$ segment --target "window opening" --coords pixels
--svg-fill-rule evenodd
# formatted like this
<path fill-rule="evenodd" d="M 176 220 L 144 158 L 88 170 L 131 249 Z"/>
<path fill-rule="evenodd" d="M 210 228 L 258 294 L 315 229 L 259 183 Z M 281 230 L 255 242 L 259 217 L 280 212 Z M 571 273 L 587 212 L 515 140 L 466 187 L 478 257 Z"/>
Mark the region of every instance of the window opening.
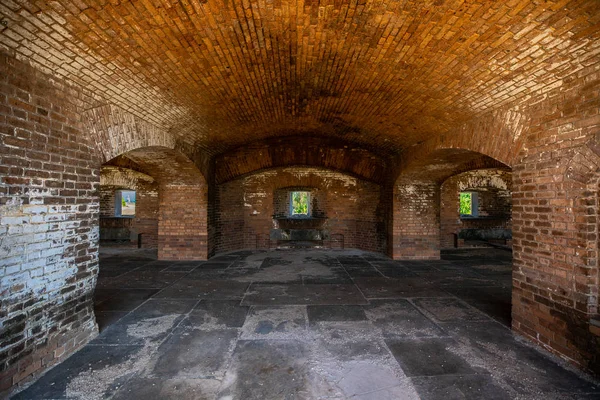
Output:
<path fill-rule="evenodd" d="M 115 192 L 115 217 L 131 217 L 135 216 L 136 202 L 136 191 L 128 190 L 119 190 Z"/>
<path fill-rule="evenodd" d="M 310 193 L 305 191 L 297 191 L 291 192 L 290 201 L 290 216 L 295 217 L 306 217 L 310 216 Z"/>
<path fill-rule="evenodd" d="M 478 214 L 478 193 L 474 192 L 460 192 L 460 206 L 459 210 L 461 216 L 469 216 L 476 217 Z"/>

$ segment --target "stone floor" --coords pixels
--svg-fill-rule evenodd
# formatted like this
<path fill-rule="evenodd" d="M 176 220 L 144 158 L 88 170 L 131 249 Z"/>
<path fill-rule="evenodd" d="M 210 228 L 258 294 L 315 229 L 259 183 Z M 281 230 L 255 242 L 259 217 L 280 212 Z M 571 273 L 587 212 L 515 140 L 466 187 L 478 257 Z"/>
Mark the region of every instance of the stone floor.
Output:
<path fill-rule="evenodd" d="M 99 281 L 96 293 L 96 313 L 101 333 L 95 340 L 19 394 L 14 399 L 244 399 L 371 399 L 375 400 L 398 399 L 600 399 L 600 389 L 514 337 L 510 332 L 511 254 L 504 250 L 485 249 L 459 250 L 444 253 L 442 261 L 391 261 L 381 255 L 356 251 L 241 251 L 216 257 L 206 262 L 160 262 L 144 251 L 108 249 L 102 252 Z"/>

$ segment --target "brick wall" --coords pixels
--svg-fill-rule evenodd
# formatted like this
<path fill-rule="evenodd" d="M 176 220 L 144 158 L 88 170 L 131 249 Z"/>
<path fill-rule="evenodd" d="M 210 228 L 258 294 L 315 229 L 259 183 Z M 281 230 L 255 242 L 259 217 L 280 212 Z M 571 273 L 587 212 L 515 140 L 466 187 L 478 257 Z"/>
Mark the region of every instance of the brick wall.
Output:
<path fill-rule="evenodd" d="M 542 101 L 533 104 L 529 110 L 532 120 L 526 147 L 518 164 L 514 166 L 513 211 L 513 238 L 514 260 L 513 287 L 513 329 L 531 340 L 587 369 L 600 375 L 600 333 L 590 325 L 590 320 L 598 311 L 598 215 L 599 211 L 598 184 L 600 164 L 598 134 L 600 130 L 600 81 L 596 67 L 592 64 L 567 78 Z"/>
<path fill-rule="evenodd" d="M 176 260 L 207 259 L 208 255 L 207 210 L 207 185 L 161 185 L 159 191 L 158 238 L 158 258 L 164 260 Z"/>
<path fill-rule="evenodd" d="M 272 217 L 287 215 L 289 190 L 310 190 L 313 202 L 320 215 L 327 218 L 322 227 L 331 234 L 344 234 L 345 247 L 385 252 L 387 243 L 378 239 L 387 236 L 387 232 L 382 233 L 378 232 L 383 222 L 378 223 L 378 207 L 380 207 L 380 185 L 365 181 L 334 171 L 305 167 L 290 167 L 264 171 L 219 185 L 218 196 L 219 209 L 218 213 L 216 247 L 219 252 L 242 248 L 256 248 L 258 239 L 259 245 L 263 245 L 271 230 L 277 224 Z"/>
<path fill-rule="evenodd" d="M 92 300 L 98 266 L 97 254 L 99 201 L 96 190 L 99 182 L 99 161 L 92 143 L 83 130 L 78 111 L 90 107 L 84 92 L 48 76 L 0 52 L 0 238 L 0 398 L 11 386 L 20 384 L 68 356 L 97 333 Z"/>
<path fill-rule="evenodd" d="M 308 166 L 325 169 L 341 171 L 374 182 L 381 182 L 387 175 L 388 157 L 374 153 L 354 143 L 337 138 L 328 138 L 316 136 L 300 135 L 257 141 L 226 152 L 215 157 L 215 178 L 217 183 L 223 183 L 252 173 L 256 171 L 296 165 Z"/>
<path fill-rule="evenodd" d="M 132 230 L 134 237 L 134 242 L 138 242 L 136 236 L 141 234 L 141 248 L 158 248 L 158 220 L 159 198 L 157 184 L 150 185 L 138 186 L 136 193 L 136 214 L 133 221 Z"/>
<path fill-rule="evenodd" d="M 129 169 L 110 166 L 102 166 L 99 192 L 100 198 L 100 240 L 113 240 L 117 238 L 127 240 L 131 239 L 132 243 L 137 243 L 139 234 L 142 234 L 142 248 L 156 248 L 158 233 L 158 185 L 153 178 L 140 172 Z M 135 217 L 131 218 L 115 217 L 115 192 L 122 189 L 136 190 L 136 206 Z"/>
<path fill-rule="evenodd" d="M 393 233 L 394 239 L 392 253 L 393 259 L 439 259 L 440 255 L 439 216 L 440 199 L 439 186 L 437 182 L 426 182 L 412 181 L 408 182 L 398 181 L 394 189 L 394 210 Z"/>
<path fill-rule="evenodd" d="M 210 163 L 206 163 L 210 165 L 203 168 L 204 174 L 207 178 L 207 225 L 207 256 L 212 257 L 216 252 L 216 240 L 218 232 L 217 229 L 217 218 L 219 207 L 219 203 L 218 188 L 215 182 L 214 168 L 214 164 Z M 196 164 L 203 164 L 195 161 Z"/>
<path fill-rule="evenodd" d="M 115 192 L 120 189 L 119 187 L 103 185 L 101 185 L 99 189 L 99 218 L 114 218 L 116 210 L 115 209 Z"/>
<path fill-rule="evenodd" d="M 458 234 L 462 229 L 497 230 L 511 230 L 512 186 L 512 176 L 510 172 L 499 170 L 490 170 L 486 169 L 466 172 L 452 177 L 446 180 L 441 187 L 440 232 L 440 243 L 442 248 L 454 247 L 454 234 Z M 477 192 L 479 197 L 478 212 L 479 219 L 461 219 L 459 211 L 460 205 L 459 196 L 462 191 Z"/>
<path fill-rule="evenodd" d="M 152 207 L 144 207 L 148 215 L 143 215 L 150 230 L 153 216 L 157 215 L 157 243 L 159 259 L 171 260 L 196 259 L 206 259 L 209 253 L 208 216 L 208 186 L 202 173 L 187 155 L 178 150 L 172 149 L 162 146 L 149 146 L 129 151 L 107 163 L 109 166 L 137 170 L 152 178 L 158 188 L 158 200 L 156 212 L 156 197 L 152 196 Z"/>

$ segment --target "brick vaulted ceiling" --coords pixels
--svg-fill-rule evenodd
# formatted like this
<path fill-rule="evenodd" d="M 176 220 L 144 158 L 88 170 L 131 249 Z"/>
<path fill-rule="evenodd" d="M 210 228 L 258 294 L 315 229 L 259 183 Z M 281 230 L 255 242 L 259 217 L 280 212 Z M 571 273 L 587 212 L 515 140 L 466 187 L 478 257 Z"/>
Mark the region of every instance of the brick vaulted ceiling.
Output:
<path fill-rule="evenodd" d="M 0 0 L 0 12 L 8 26 L 1 25 L 0 44 L 43 69 L 90 88 L 105 101 L 111 102 L 174 134 L 183 141 L 214 153 L 261 138 L 306 134 L 337 137 L 387 152 L 398 152 L 508 102 L 522 101 L 561 85 L 567 77 L 582 68 L 599 53 L 600 3 L 596 0 L 583 1 L 461 0 L 258 0 L 58 0 L 54 1 Z"/>

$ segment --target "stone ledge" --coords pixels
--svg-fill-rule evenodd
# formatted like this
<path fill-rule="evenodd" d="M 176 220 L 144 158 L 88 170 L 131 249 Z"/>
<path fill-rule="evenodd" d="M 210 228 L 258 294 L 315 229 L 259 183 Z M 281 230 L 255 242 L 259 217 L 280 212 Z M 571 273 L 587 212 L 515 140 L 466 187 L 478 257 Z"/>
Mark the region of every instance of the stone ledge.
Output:
<path fill-rule="evenodd" d="M 595 316 L 590 319 L 590 325 L 589 329 L 591 333 L 597 336 L 600 336 L 600 316 Z"/>

